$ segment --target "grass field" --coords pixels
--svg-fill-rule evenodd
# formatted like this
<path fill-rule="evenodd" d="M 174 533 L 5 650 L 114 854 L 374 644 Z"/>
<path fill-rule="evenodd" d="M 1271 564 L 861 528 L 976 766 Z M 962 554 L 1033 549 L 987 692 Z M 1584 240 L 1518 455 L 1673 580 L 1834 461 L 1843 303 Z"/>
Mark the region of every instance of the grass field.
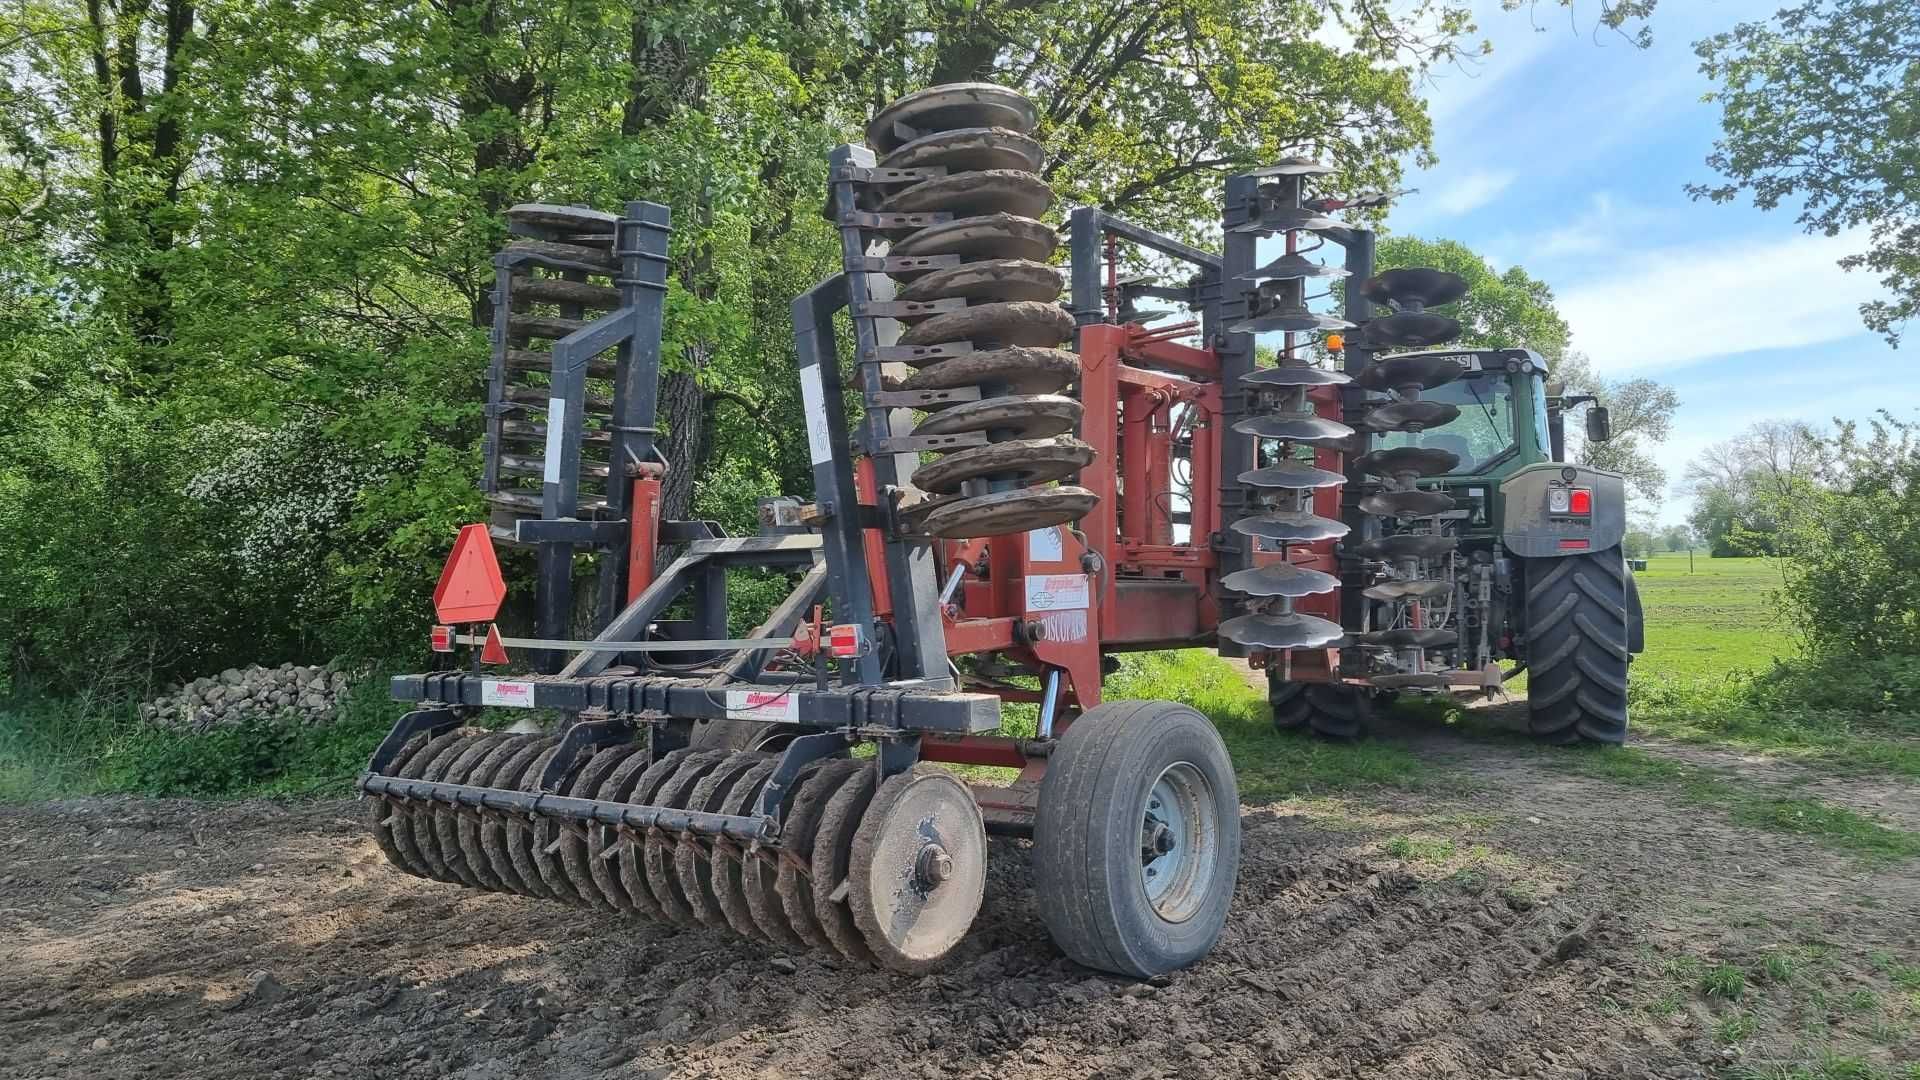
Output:
<path fill-rule="evenodd" d="M 1722 678 L 1732 671 L 1765 669 L 1777 658 L 1792 656 L 1796 643 L 1791 629 L 1775 618 L 1771 593 L 1782 584 L 1779 560 L 1760 558 L 1709 558 L 1705 554 L 1665 553 L 1650 557 L 1647 569 L 1635 574 L 1646 617 L 1646 652 L 1635 660 L 1633 672 L 1637 677 Z"/>

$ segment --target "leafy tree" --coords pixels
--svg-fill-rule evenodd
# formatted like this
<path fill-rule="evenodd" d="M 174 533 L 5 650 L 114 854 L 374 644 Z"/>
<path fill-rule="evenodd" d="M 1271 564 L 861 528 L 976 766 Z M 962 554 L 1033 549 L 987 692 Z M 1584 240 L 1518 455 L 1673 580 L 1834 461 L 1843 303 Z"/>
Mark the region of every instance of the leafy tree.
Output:
<path fill-rule="evenodd" d="M 1695 509 L 1688 522 L 1714 556 L 1769 555 L 1779 552 L 1780 512 L 1819 487 L 1833 474 L 1833 444 L 1815 427 L 1800 421 L 1776 420 L 1757 423 L 1733 439 L 1712 445 L 1687 467 L 1686 480 L 1695 497 Z"/>
<path fill-rule="evenodd" d="M 1623 474 L 1634 491 L 1650 501 L 1658 501 L 1665 493 L 1667 474 L 1654 452 L 1670 433 L 1672 418 L 1680 403 L 1677 393 L 1669 386 L 1644 377 L 1622 380 L 1606 380 L 1595 373 L 1586 355 L 1573 350 L 1549 374 L 1570 393 L 1593 394 L 1609 412 L 1611 437 L 1605 442 L 1586 441 L 1579 426 L 1569 422 L 1570 453 L 1576 462 Z"/>
<path fill-rule="evenodd" d="M 1721 104 L 1723 133 L 1707 162 L 1725 177 L 1725 183 L 1691 185 L 1694 197 L 1726 202 L 1745 194 L 1762 210 L 1797 204 L 1797 221 L 1807 232 L 1831 236 L 1862 229 L 1864 250 L 1840 261 L 1848 269 L 1864 268 L 1877 274 L 1890 296 L 1865 303 L 1861 309 L 1865 324 L 1897 343 L 1902 325 L 1920 311 L 1920 66 L 1920 6 L 1906 0 L 1803 0 L 1765 20 L 1749 21 L 1695 44 L 1704 72 L 1720 85 L 1713 98 Z"/>
<path fill-rule="evenodd" d="M 1690 550 L 1694 541 L 1692 528 L 1685 524 L 1675 524 L 1664 529 L 1660 536 L 1660 544 L 1665 551 L 1673 552 Z"/>
<path fill-rule="evenodd" d="M 1830 438 L 1812 434 L 1806 439 L 1820 467 L 1813 478 L 1762 488 L 1760 496 L 1778 521 L 1777 548 L 1786 558 L 1781 596 L 1791 620 L 1816 655 L 1876 658 L 1920 655 L 1920 444 L 1914 425 L 1883 412 L 1864 426 L 1844 422 Z"/>
<path fill-rule="evenodd" d="M 1498 273 L 1484 258 L 1459 241 L 1388 235 L 1377 245 L 1376 262 L 1381 269 L 1425 266 L 1452 272 L 1467 280 L 1468 292 L 1461 300 L 1441 310 L 1462 322 L 1461 346 L 1487 348 L 1529 348 L 1539 353 L 1551 363 L 1562 359 L 1567 351 L 1571 330 L 1554 305 L 1552 288 L 1517 265 Z"/>

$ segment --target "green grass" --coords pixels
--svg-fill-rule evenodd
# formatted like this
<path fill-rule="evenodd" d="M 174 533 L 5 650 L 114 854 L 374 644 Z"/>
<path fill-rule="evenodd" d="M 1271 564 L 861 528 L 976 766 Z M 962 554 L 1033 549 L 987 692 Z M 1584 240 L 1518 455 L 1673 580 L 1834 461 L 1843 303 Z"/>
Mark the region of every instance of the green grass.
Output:
<path fill-rule="evenodd" d="M 1690 569 L 1686 554 L 1653 555 L 1646 570 L 1635 574 L 1646 615 L 1646 652 L 1635 658 L 1631 672 L 1630 705 L 1634 730 L 1692 741 L 1721 743 L 1815 759 L 1828 767 L 1920 777 L 1920 663 L 1899 658 L 1837 663 L 1823 670 L 1796 658 L 1796 636 L 1776 615 L 1772 594 L 1782 581 L 1780 560 L 1758 558 L 1712 559 L 1696 553 Z"/>
<path fill-rule="evenodd" d="M 73 699 L 59 700 L 28 696 L 0 705 L 0 804 L 112 792 L 176 795 L 286 795 L 345 792 L 395 718 L 384 677 L 373 676 L 357 684 L 346 694 L 334 723 L 316 726 L 257 723 L 190 735 L 141 723 L 132 705 L 101 707 Z"/>
<path fill-rule="evenodd" d="M 1765 670 L 1775 659 L 1793 656 L 1794 641 L 1788 629 L 1775 624 L 1770 593 L 1782 583 L 1778 560 L 1761 558 L 1709 558 L 1703 553 L 1694 553 L 1691 568 L 1686 553 L 1665 553 L 1649 557 L 1647 570 L 1634 574 L 1647 618 L 1647 650 L 1633 662 L 1636 676 L 1684 679 L 1718 679 L 1735 670 Z"/>
<path fill-rule="evenodd" d="M 1734 964 L 1721 963 L 1706 972 L 1700 979 L 1699 989 L 1703 996 L 1731 1001 L 1739 1001 L 1744 997 L 1746 990 L 1746 974 Z"/>
<path fill-rule="evenodd" d="M 1326 794 L 1379 785 L 1414 787 L 1432 779 L 1435 769 L 1402 747 L 1375 740 L 1342 743 L 1304 737 L 1284 737 L 1275 732 L 1264 694 L 1251 685 L 1243 672 L 1209 650 L 1197 649 L 1122 655 L 1120 671 L 1106 679 L 1105 696 L 1110 699 L 1157 698 L 1187 703 L 1209 716 L 1220 731 L 1236 767 L 1242 800 L 1260 804 L 1298 795 Z"/>

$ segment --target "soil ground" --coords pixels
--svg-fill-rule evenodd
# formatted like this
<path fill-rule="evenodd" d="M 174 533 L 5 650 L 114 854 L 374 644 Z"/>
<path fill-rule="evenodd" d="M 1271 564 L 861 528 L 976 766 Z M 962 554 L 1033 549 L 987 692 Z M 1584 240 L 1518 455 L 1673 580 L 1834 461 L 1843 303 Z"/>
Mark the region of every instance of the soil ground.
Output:
<path fill-rule="evenodd" d="M 1698 1077 L 1750 1063 L 1844 1052 L 1891 1076 L 1920 1055 L 1900 973 L 1920 969 L 1920 870 L 1911 861 L 1868 865 L 1806 837 L 1752 830 L 1656 787 L 1627 787 L 1546 764 L 1532 748 L 1408 726 L 1381 732 L 1432 763 L 1434 780 L 1417 789 L 1244 807 L 1244 858 L 1232 921 L 1215 951 L 1198 967 L 1151 985 L 1100 975 L 1063 960 L 1050 945 L 1032 904 L 1025 843 L 996 840 L 987 911 L 949 969 L 917 980 L 837 965 L 813 954 L 783 955 L 713 932 L 686 932 L 415 879 L 386 866 L 352 801 L 206 803 L 107 797 L 0 809 L 0 1077 L 393 1077 L 995 1077 Z M 1888 819 L 1920 820 L 1920 792 L 1878 784 L 1869 798 Z M 1725 963 L 1749 973 L 1740 1001 L 1701 994 L 1701 974 Z M 1776 763 L 1726 753 L 1713 763 L 1759 782 L 1780 782 Z M 1795 957 L 1793 974 L 1768 983 L 1757 974 L 1771 951 Z"/>

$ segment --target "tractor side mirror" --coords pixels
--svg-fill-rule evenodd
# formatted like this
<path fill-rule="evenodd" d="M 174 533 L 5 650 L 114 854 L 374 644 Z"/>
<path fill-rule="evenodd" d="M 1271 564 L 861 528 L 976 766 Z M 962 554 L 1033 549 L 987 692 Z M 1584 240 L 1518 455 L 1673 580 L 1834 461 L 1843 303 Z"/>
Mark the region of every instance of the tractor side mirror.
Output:
<path fill-rule="evenodd" d="M 1605 442 L 1611 437 L 1610 416 L 1608 409 L 1602 406 L 1594 405 L 1587 410 L 1585 419 L 1587 440 L 1599 444 Z"/>

